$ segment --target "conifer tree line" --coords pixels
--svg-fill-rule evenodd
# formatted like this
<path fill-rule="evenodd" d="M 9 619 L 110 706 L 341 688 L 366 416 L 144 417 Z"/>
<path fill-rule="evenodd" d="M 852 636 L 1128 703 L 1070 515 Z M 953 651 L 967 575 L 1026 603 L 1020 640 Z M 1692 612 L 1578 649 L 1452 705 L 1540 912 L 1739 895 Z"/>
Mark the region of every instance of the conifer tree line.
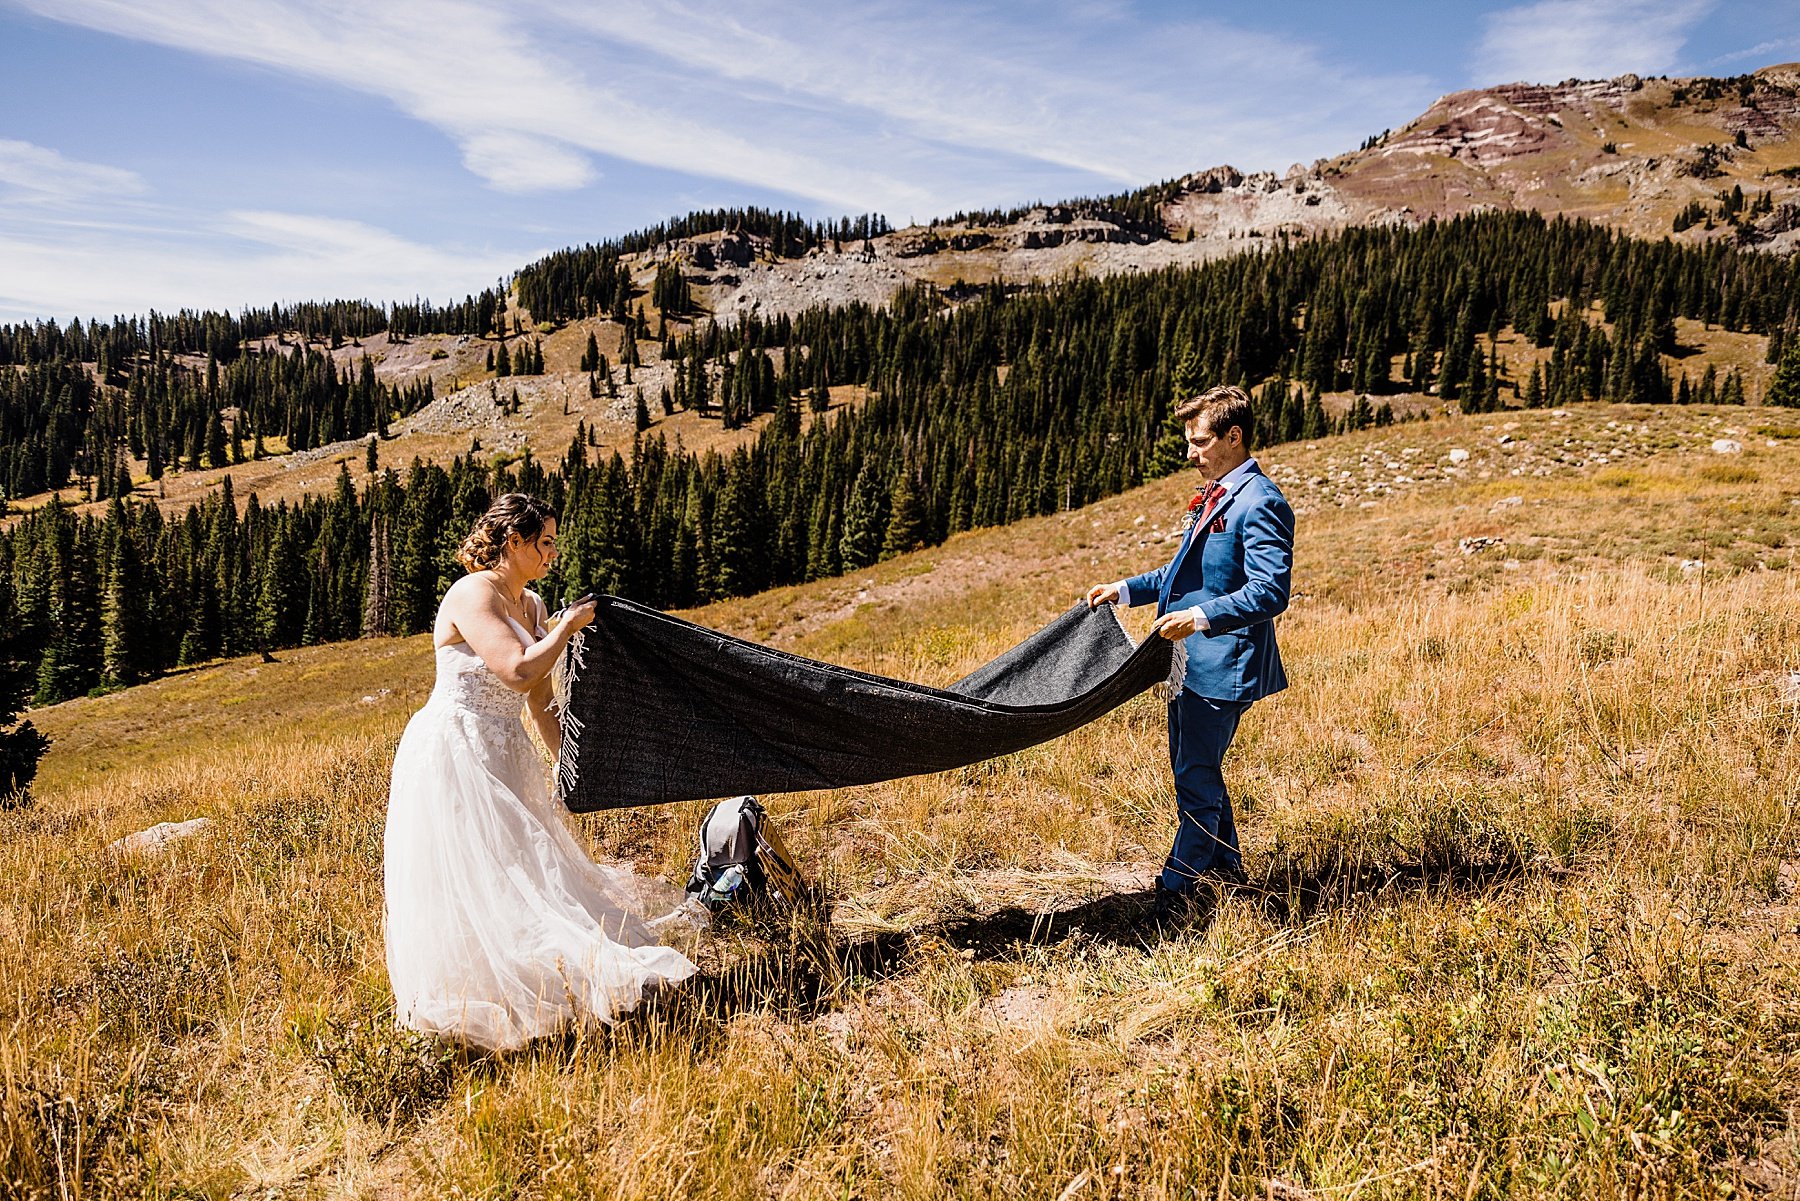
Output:
<path fill-rule="evenodd" d="M 943 225 L 1001 226 L 1017 223 L 1038 208 L 1060 212 L 1070 217 L 1094 219 L 1110 222 L 1142 242 L 1170 240 L 1171 232 L 1162 217 L 1162 206 L 1182 196 L 1186 186 L 1180 177 L 1121 193 L 1097 197 L 1072 199 L 1050 204 L 1038 203 L 1003 209 L 957 211 L 949 217 L 931 220 L 932 227 Z"/>
<path fill-rule="evenodd" d="M 190 312 L 60 325 L 53 321 L 0 325 L 0 502 L 82 481 L 96 500 L 131 493 L 126 458 L 144 461 L 153 482 L 171 468 L 215 467 L 263 456 L 265 437 L 281 437 L 292 451 L 385 430 L 390 419 L 411 413 L 432 399 L 430 382 L 393 386 L 377 382 L 368 358 L 340 367 L 316 343 L 332 349 L 385 329 L 395 339 L 425 333 L 502 335 L 503 293 L 492 289 L 445 308 L 417 299 L 382 308 L 357 300 L 245 309 L 240 315 Z M 542 371 L 541 348 L 525 347 L 522 372 Z"/>
<path fill-rule="evenodd" d="M 1382 396 L 1427 388 L 1468 409 L 1605 400 L 1699 399 L 1661 365 L 1678 316 L 1770 335 L 1779 384 L 1800 391 L 1800 261 L 1720 248 L 1637 242 L 1597 227 L 1523 214 L 1490 214 L 1414 229 L 1368 229 L 1181 269 L 1019 288 L 995 286 L 953 308 L 928 287 L 904 291 L 880 309 L 863 304 L 693 327 L 663 344 L 676 378 L 658 411 L 688 408 L 740 423 L 772 413 L 754 440 L 728 453 L 691 454 L 665 442 L 642 403 L 633 453 L 593 456 L 583 435 L 551 469 L 530 458 L 497 466 L 471 458 L 379 475 L 359 494 L 345 473 L 332 494 L 268 507 L 219 495 L 177 517 L 122 499 L 87 517 L 53 503 L 0 530 L 0 628 L 22 630 L 36 699 L 48 702 L 222 654 L 426 628 L 442 592 L 456 576 L 454 545 L 497 491 L 531 490 L 562 510 L 562 557 L 547 596 L 605 590 L 669 608 L 850 571 L 971 529 L 1080 506 L 1180 466 L 1182 443 L 1169 418 L 1173 403 L 1216 381 L 1256 388 L 1261 442 L 1307 438 L 1392 418 Z M 1491 336 L 1510 326 L 1549 351 L 1543 367 L 1520 381 L 1501 368 Z M 833 386 L 863 386 L 867 400 L 807 425 L 802 410 L 828 408 Z M 298 352 L 245 358 L 246 369 L 321 370 Z M 1342 418 L 1327 414 L 1321 393 L 1351 387 L 1359 399 Z M 1713 381 L 1714 399 L 1729 399 L 1730 378 Z"/>
<path fill-rule="evenodd" d="M 891 226 L 878 214 L 809 223 L 796 214 L 751 207 L 700 211 L 615 239 L 559 251 L 523 268 L 515 278 L 520 305 L 540 320 L 559 322 L 584 316 L 607 315 L 620 322 L 626 320 L 632 295 L 628 269 L 621 263 L 624 256 L 650 250 L 676 240 L 732 230 L 767 239 L 776 258 L 798 257 L 817 247 L 861 240 L 890 232 Z M 671 313 L 686 312 L 685 308 L 670 308 Z M 658 289 L 667 286 L 659 275 Z"/>
<path fill-rule="evenodd" d="M 484 336 L 499 332 L 505 305 L 504 285 L 448 306 L 435 306 L 429 300 L 396 301 L 384 308 L 365 301 L 312 302 L 245 309 L 239 314 L 188 311 L 83 323 L 77 318 L 64 327 L 52 320 L 0 325 L 0 365 L 77 361 L 121 367 L 136 357 L 158 353 L 209 355 L 227 363 L 252 341 L 298 335 L 303 342 L 327 342 L 334 346 L 386 330 L 400 337 L 418 334 L 453 334 Z"/>
<path fill-rule="evenodd" d="M 413 412 L 434 398 L 430 379 L 393 386 L 378 380 L 368 356 L 340 368 L 329 354 L 297 343 L 286 351 L 234 354 L 226 364 L 210 352 L 202 366 L 188 365 L 164 350 L 129 358 L 122 367 L 103 355 L 94 371 L 75 359 L 56 359 L 0 371 L 0 498 L 27 496 L 82 480 L 95 499 L 130 495 L 134 486 L 126 457 L 145 461 L 153 482 L 173 468 L 221 467 L 265 455 L 265 437 L 281 437 L 288 450 L 300 450 L 373 432 L 385 436 L 389 420 Z"/>

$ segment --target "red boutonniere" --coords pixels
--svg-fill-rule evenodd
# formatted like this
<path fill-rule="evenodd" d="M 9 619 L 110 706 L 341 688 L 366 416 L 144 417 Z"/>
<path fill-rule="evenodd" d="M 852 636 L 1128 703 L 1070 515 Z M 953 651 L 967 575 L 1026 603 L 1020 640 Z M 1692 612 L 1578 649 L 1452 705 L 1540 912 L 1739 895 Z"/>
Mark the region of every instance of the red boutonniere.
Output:
<path fill-rule="evenodd" d="M 1184 534 L 1194 526 L 1205 503 L 1205 490 L 1196 493 L 1190 501 L 1182 519 L 1182 530 Z"/>

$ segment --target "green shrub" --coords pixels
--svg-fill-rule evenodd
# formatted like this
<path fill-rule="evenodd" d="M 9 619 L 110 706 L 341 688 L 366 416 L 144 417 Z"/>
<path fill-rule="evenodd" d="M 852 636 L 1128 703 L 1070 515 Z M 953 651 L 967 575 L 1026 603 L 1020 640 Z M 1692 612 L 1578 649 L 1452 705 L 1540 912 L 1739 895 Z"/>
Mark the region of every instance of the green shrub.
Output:
<path fill-rule="evenodd" d="M 326 1071 L 337 1091 L 354 1111 L 374 1120 L 415 1119 L 447 1097 L 459 1055 L 453 1047 L 425 1034 L 398 1027 L 391 1013 L 380 1012 L 346 1020 L 330 1019 L 312 1039 L 311 1055 Z"/>

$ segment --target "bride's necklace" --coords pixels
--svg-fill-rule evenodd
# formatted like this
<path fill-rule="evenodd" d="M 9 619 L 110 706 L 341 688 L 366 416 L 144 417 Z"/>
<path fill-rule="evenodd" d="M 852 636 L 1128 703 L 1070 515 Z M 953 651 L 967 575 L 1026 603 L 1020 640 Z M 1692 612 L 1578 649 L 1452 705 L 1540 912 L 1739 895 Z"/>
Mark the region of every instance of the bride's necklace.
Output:
<path fill-rule="evenodd" d="M 498 577 L 498 573 L 492 573 L 496 576 L 494 581 L 496 589 L 508 611 L 523 629 L 529 631 L 533 629 L 533 624 L 523 605 L 523 590 L 517 601 L 512 598 L 502 580 Z"/>

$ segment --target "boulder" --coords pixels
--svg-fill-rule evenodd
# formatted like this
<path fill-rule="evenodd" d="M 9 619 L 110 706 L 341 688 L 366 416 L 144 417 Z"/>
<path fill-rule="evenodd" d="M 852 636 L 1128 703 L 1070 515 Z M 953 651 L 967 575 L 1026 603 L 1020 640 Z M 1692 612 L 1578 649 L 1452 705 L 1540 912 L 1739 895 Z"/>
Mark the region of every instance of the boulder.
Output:
<path fill-rule="evenodd" d="M 719 260 L 739 267 L 747 266 L 754 260 L 755 250 L 751 238 L 741 231 L 735 230 L 724 235 L 719 241 L 716 254 Z"/>
<path fill-rule="evenodd" d="M 177 843 L 202 833 L 214 825 L 212 818 L 201 817 L 182 822 L 164 822 L 119 839 L 109 845 L 109 850 L 120 855 L 143 855 L 167 850 Z"/>

